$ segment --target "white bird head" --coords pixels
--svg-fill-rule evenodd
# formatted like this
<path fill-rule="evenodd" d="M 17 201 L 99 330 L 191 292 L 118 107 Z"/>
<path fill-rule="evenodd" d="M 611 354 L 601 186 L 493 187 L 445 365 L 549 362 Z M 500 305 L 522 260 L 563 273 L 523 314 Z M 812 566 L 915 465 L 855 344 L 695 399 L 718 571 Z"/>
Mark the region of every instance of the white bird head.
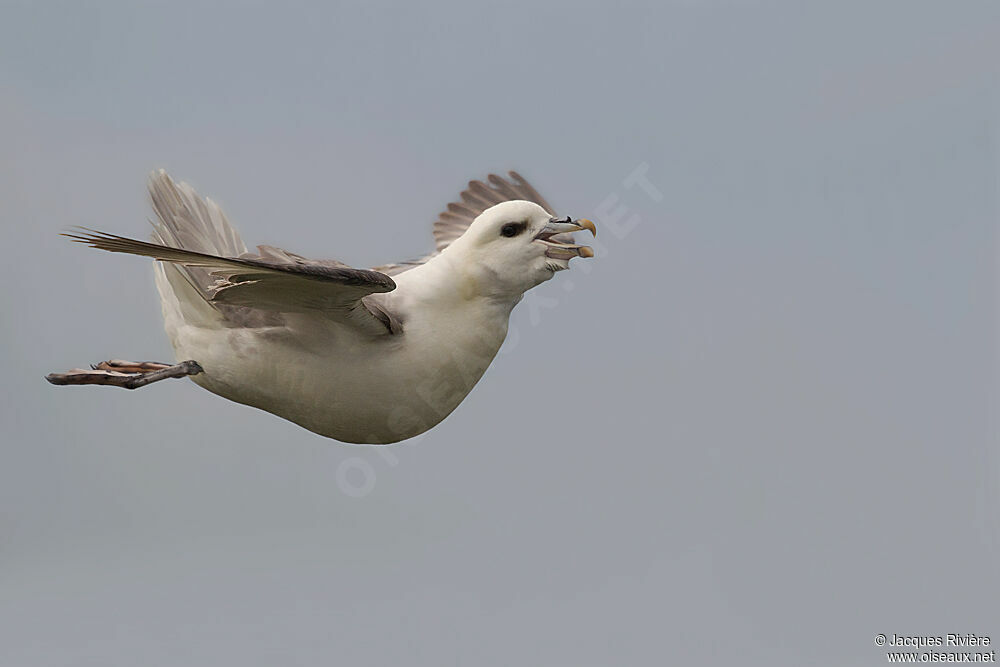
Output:
<path fill-rule="evenodd" d="M 518 297 L 529 289 L 551 278 L 555 272 L 569 268 L 569 260 L 574 257 L 593 257 L 593 250 L 587 246 L 575 245 L 569 233 L 586 229 L 596 236 L 596 225 L 587 219 L 554 218 L 540 205 L 528 201 L 516 200 L 497 204 L 487 209 L 474 220 L 464 234 L 444 251 L 454 256 L 460 255 L 465 269 L 473 273 L 481 291 L 494 295 Z"/>

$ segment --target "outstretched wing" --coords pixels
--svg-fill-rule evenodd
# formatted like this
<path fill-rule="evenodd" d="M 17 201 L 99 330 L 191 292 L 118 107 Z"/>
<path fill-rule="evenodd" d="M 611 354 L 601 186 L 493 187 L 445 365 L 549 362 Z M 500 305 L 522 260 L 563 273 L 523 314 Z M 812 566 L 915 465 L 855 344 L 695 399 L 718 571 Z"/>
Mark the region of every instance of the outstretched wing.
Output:
<path fill-rule="evenodd" d="M 152 243 L 85 229 L 68 237 L 96 248 L 151 257 L 176 264 L 182 275 L 206 301 L 216 306 L 227 318 L 232 316 L 236 326 L 247 326 L 245 316 L 236 317 L 237 311 L 267 311 L 278 313 L 322 311 L 330 317 L 348 322 L 372 334 L 400 332 L 398 321 L 367 296 L 396 289 L 391 276 L 428 261 L 462 235 L 477 216 L 495 204 L 522 199 L 537 203 L 552 214 L 554 209 L 521 175 L 511 170 L 506 178 L 491 173 L 484 181 L 470 181 L 457 202 L 450 203 L 433 224 L 436 251 L 420 259 L 384 265 L 370 270 L 353 268 L 335 260 L 312 260 L 272 246 L 257 246 L 258 254 L 251 254 L 218 205 L 210 199 L 202 199 L 189 184 L 174 182 L 162 169 L 151 176 L 149 190 L 157 218 Z"/>
<path fill-rule="evenodd" d="M 376 271 L 352 268 L 337 262 L 313 262 L 295 254 L 266 246 L 261 246 L 261 256 L 226 257 L 134 239 L 82 228 L 79 232 L 63 234 L 74 240 L 98 249 L 150 257 L 203 271 L 216 281 L 205 288 L 205 294 L 210 303 L 237 306 L 280 312 L 322 312 L 333 318 L 362 328 L 370 333 L 390 332 L 390 318 L 379 310 L 371 311 L 362 300 L 366 295 L 394 290 L 396 283 L 387 275 Z"/>
<path fill-rule="evenodd" d="M 440 213 L 433 226 L 433 232 L 436 244 L 436 251 L 420 259 L 378 266 L 374 270 L 390 275 L 395 275 L 428 261 L 462 235 L 476 218 L 487 209 L 495 205 L 506 201 L 525 200 L 533 202 L 541 206 L 552 215 L 553 209 L 530 183 L 515 171 L 509 171 L 507 179 L 495 174 L 490 174 L 485 182 L 476 180 L 470 181 L 466 189 L 460 193 L 460 201 L 449 203 L 446 210 Z"/>

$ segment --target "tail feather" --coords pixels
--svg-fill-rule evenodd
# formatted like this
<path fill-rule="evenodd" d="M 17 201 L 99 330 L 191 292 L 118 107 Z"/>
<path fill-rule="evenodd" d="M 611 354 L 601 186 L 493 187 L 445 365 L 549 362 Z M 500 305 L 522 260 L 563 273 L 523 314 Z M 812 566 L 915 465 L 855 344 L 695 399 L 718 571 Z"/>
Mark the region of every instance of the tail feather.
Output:
<path fill-rule="evenodd" d="M 190 185 L 183 182 L 177 185 L 163 169 L 150 174 L 148 188 L 153 207 L 159 221 L 154 223 L 155 234 L 159 236 L 158 242 L 177 248 L 226 257 L 236 257 L 247 252 L 247 248 L 236 230 L 229 222 L 221 208 L 211 199 L 202 199 Z"/>
<path fill-rule="evenodd" d="M 236 230 L 229 222 L 221 208 L 212 199 L 202 199 L 188 183 L 175 183 L 163 169 L 151 173 L 148 183 L 148 191 L 158 220 L 152 222 L 154 229 L 152 237 L 155 242 L 168 247 L 223 257 L 237 257 L 247 252 L 247 248 Z M 205 301 L 211 300 L 211 287 L 217 281 L 205 267 L 177 265 L 171 271 L 177 271 Z"/>
<path fill-rule="evenodd" d="M 151 173 L 148 182 L 148 191 L 157 220 L 150 222 L 153 226 L 152 240 L 161 245 L 207 255 L 235 258 L 247 252 L 247 247 L 220 207 L 210 199 L 202 199 L 192 186 L 184 182 L 175 183 L 165 171 L 161 169 Z M 164 262 L 156 262 L 157 287 L 161 296 L 167 333 L 177 348 L 177 327 L 181 322 L 196 326 L 216 326 L 220 323 L 261 326 L 268 325 L 269 321 L 256 322 L 252 312 L 211 302 L 213 287 L 218 281 L 207 267 Z"/>

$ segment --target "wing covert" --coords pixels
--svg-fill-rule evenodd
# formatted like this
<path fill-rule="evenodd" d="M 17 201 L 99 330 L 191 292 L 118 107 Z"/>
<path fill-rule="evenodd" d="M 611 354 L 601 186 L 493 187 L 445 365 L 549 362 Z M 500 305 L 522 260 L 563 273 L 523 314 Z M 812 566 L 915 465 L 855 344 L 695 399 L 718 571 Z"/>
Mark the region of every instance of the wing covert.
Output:
<path fill-rule="evenodd" d="M 356 326 L 360 324 L 370 333 L 391 332 L 382 315 L 373 314 L 362 300 L 367 295 L 395 290 L 395 283 L 388 275 L 372 270 L 353 268 L 336 261 L 310 261 L 299 255 L 268 246 L 261 246 L 261 255 L 244 254 L 240 257 L 225 257 L 153 243 L 87 229 L 65 235 L 73 240 L 101 250 L 138 255 L 202 269 L 216 281 L 206 288 L 207 299 L 214 304 L 240 306 L 279 312 L 325 312 L 331 317 Z"/>

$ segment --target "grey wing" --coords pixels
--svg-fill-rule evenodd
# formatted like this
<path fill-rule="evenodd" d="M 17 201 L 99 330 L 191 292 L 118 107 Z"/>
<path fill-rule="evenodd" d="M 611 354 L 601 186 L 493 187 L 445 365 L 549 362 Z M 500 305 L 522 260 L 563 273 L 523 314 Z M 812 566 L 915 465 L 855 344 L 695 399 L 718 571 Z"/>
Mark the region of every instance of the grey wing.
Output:
<path fill-rule="evenodd" d="M 148 188 L 152 206 L 156 214 L 152 239 L 158 245 L 222 258 L 241 259 L 264 264 L 287 275 L 295 274 L 299 267 L 308 266 L 335 269 L 352 269 L 347 264 L 334 260 L 314 260 L 271 246 L 257 246 L 257 254 L 249 253 L 245 244 L 222 210 L 212 199 L 201 197 L 190 184 L 174 182 L 162 168 L 149 176 Z M 284 319 L 282 313 L 303 309 L 309 301 L 317 298 L 326 305 L 337 297 L 328 291 L 323 297 L 311 296 L 317 286 L 292 294 L 290 299 L 283 300 L 276 273 L 261 284 L 244 281 L 238 286 L 217 271 L 217 267 L 175 262 L 173 268 L 204 299 L 219 311 L 230 327 L 263 327 L 280 325 Z M 355 307 L 353 311 L 361 326 L 376 334 L 396 321 L 366 298 L 363 303 L 375 319 L 365 316 L 364 309 Z M 337 308 L 333 315 L 342 314 L 343 308 Z M 340 296 L 348 296 L 346 285 Z"/>
<path fill-rule="evenodd" d="M 207 301 L 224 306 L 240 306 L 283 313 L 298 312 L 317 312 L 359 328 L 370 334 L 388 333 L 391 329 L 386 313 L 369 309 L 363 298 L 371 294 L 392 291 L 396 285 L 389 276 L 376 271 L 352 268 L 339 262 L 314 262 L 292 253 L 262 245 L 260 255 L 244 254 L 240 257 L 225 257 L 203 252 L 137 240 L 87 229 L 64 236 L 98 249 L 150 257 L 202 272 L 213 279 L 213 283 L 203 288 Z"/>
<path fill-rule="evenodd" d="M 516 200 L 525 200 L 533 202 L 541 206 L 552 215 L 553 209 L 531 184 L 515 171 L 508 171 L 508 178 L 490 173 L 485 182 L 476 180 L 470 181 L 466 189 L 460 193 L 460 201 L 449 203 L 446 210 L 440 213 L 433 226 L 433 233 L 436 244 L 436 250 L 423 258 L 379 266 L 373 269 L 389 275 L 395 275 L 426 262 L 438 254 L 466 231 L 476 217 L 489 208 L 499 203 Z"/>

